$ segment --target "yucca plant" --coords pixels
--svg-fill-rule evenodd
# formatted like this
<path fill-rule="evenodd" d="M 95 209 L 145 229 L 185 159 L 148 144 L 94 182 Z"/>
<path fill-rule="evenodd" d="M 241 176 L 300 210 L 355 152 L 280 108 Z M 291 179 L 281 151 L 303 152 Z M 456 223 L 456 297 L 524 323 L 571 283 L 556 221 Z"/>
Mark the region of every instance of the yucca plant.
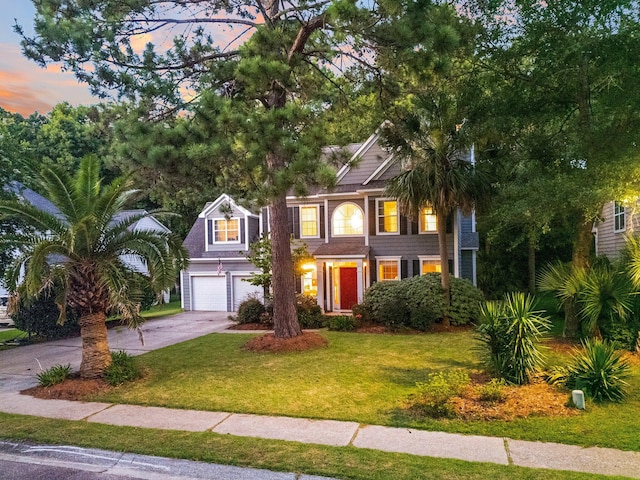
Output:
<path fill-rule="evenodd" d="M 541 311 L 536 311 L 534 298 L 519 292 L 506 295 L 504 302 L 486 302 L 481 311 L 481 323 L 478 328 L 479 338 L 484 344 L 488 355 L 489 364 L 503 379 L 511 383 L 520 384 L 528 383 L 544 359 L 539 347 L 539 342 L 543 336 L 550 328 L 549 318 L 543 315 Z"/>
<path fill-rule="evenodd" d="M 598 402 L 603 401 L 622 401 L 627 394 L 628 383 L 624 380 L 630 375 L 630 365 L 614 347 L 608 342 L 597 339 L 583 340 L 583 350 L 574 352 L 572 361 L 568 368 L 568 373 L 566 385 L 570 388 L 583 390 L 587 396 Z"/>
<path fill-rule="evenodd" d="M 579 332 L 578 299 L 579 294 L 582 292 L 587 272 L 585 268 L 576 268 L 569 264 L 557 263 L 548 266 L 542 270 L 538 278 L 538 282 L 540 290 L 554 293 L 559 300 L 565 314 L 565 320 L 563 336 L 570 337 L 577 337 Z"/>

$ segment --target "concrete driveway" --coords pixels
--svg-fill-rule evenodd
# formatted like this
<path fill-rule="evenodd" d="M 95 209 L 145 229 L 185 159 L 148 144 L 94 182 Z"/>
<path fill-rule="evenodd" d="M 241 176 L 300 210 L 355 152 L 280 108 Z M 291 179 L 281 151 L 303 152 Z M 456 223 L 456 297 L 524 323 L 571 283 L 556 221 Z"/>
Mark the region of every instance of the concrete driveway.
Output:
<path fill-rule="evenodd" d="M 225 330 L 232 323 L 227 319 L 229 312 L 184 312 L 176 315 L 149 320 L 142 325 L 144 345 L 140 343 L 137 331 L 121 327 L 108 330 L 108 338 L 110 350 L 124 350 L 133 355 L 137 355 L 211 333 Z M 37 384 L 36 374 L 57 364 L 70 364 L 75 371 L 80 367 L 82 343 L 80 337 L 76 337 L 0 351 L 0 390 L 4 390 L 16 383 L 23 388 Z"/>

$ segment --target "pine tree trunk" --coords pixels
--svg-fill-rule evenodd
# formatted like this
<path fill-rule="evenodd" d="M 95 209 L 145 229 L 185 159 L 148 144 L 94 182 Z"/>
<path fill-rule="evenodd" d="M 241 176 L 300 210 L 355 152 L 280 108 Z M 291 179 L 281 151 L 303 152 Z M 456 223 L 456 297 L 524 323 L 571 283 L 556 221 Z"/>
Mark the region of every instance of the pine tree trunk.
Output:
<path fill-rule="evenodd" d="M 298 320 L 296 308 L 295 281 L 290 242 L 290 234 L 288 230 L 286 196 L 280 195 L 272 201 L 270 208 L 270 223 L 272 246 L 272 273 L 273 307 L 274 335 L 279 338 L 290 338 L 298 336 L 302 333 Z"/>
<path fill-rule="evenodd" d="M 443 298 L 443 317 L 442 322 L 443 326 L 450 327 L 450 316 L 449 316 L 451 300 L 450 289 L 449 268 L 447 242 L 447 216 L 445 212 L 437 212 L 437 227 L 438 237 L 441 268 L 441 282 Z"/>
<path fill-rule="evenodd" d="M 102 376 L 104 371 L 111 363 L 111 355 L 108 344 L 106 322 L 105 324 L 106 317 L 104 313 L 95 313 L 82 316 L 79 321 L 81 329 L 82 347 L 82 359 L 80 369 L 80 376 L 83 378 L 98 378 Z"/>
<path fill-rule="evenodd" d="M 587 220 L 584 220 L 579 223 L 576 237 L 573 244 L 572 263 L 575 268 L 588 268 L 590 261 L 590 257 L 593 243 L 592 222 Z"/>

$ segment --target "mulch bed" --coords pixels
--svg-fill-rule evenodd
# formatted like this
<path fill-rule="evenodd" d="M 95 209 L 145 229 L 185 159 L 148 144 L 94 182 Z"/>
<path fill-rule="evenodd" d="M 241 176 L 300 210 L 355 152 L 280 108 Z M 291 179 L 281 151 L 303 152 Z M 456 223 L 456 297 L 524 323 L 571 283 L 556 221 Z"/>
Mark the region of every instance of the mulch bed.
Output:
<path fill-rule="evenodd" d="M 230 326 L 226 329 L 231 330 L 241 330 L 239 331 L 246 330 L 273 330 L 273 328 L 270 328 L 263 324 L 259 323 L 246 323 L 242 324 L 238 323 Z"/>
<path fill-rule="evenodd" d="M 274 353 L 289 352 L 297 352 L 326 347 L 329 343 L 324 337 L 314 332 L 307 331 L 298 336 L 287 339 L 277 338 L 271 333 L 256 337 L 244 344 L 243 349 L 253 352 L 270 352 Z"/>
<path fill-rule="evenodd" d="M 82 400 L 91 395 L 109 390 L 111 386 L 101 379 L 83 379 L 75 377 L 71 377 L 61 383 L 49 387 L 37 386 L 21 391 L 21 394 L 29 395 L 41 399 L 58 399 L 76 401 Z"/>

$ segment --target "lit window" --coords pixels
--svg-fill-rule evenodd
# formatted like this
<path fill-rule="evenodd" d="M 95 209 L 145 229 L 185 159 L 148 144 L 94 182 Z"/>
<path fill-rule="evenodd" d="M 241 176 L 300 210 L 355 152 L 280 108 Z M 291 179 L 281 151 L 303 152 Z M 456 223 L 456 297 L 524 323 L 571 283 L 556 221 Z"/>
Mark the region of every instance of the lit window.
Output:
<path fill-rule="evenodd" d="M 436 260 L 422 260 L 421 274 L 423 275 L 429 273 L 438 272 L 439 274 L 442 270 L 440 259 Z"/>
<path fill-rule="evenodd" d="M 377 204 L 378 208 L 377 216 L 378 220 L 378 233 L 398 233 L 398 209 L 397 202 L 392 200 L 379 200 Z"/>
<path fill-rule="evenodd" d="M 306 295 L 311 296 L 317 297 L 317 273 L 316 264 L 310 263 L 302 266 L 303 273 L 302 278 L 302 293 Z"/>
<path fill-rule="evenodd" d="M 342 203 L 335 211 L 333 215 L 333 235 L 337 236 L 356 235 L 364 235 L 364 218 L 362 210 L 355 203 Z"/>
<path fill-rule="evenodd" d="M 318 237 L 318 214 L 319 210 L 317 206 L 300 206 L 301 232 L 301 237 Z"/>
<path fill-rule="evenodd" d="M 237 243 L 240 241 L 239 230 L 239 219 L 216 219 L 214 222 L 214 240 L 216 243 L 221 242 L 233 242 Z"/>
<path fill-rule="evenodd" d="M 378 260 L 378 281 L 384 281 L 399 280 L 399 272 L 398 261 L 394 260 Z"/>
<path fill-rule="evenodd" d="M 432 207 L 423 207 L 420 212 L 420 233 L 429 233 L 437 231 L 437 217 L 434 212 Z"/>
<path fill-rule="evenodd" d="M 616 201 L 614 204 L 614 232 L 621 232 L 626 229 L 625 216 L 625 208 L 621 202 Z"/>

